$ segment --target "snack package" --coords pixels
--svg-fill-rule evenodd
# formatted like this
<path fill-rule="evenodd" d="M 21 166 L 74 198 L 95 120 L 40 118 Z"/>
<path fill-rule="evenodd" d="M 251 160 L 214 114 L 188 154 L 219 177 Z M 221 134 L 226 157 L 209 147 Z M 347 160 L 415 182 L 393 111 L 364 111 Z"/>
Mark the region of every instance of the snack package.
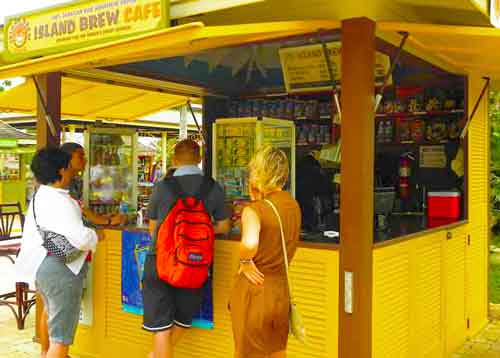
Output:
<path fill-rule="evenodd" d="M 376 122 L 376 142 L 379 143 L 385 143 L 385 122 L 384 120 L 380 120 Z"/>
<path fill-rule="evenodd" d="M 305 102 L 303 101 L 297 100 L 295 101 L 294 102 L 294 117 L 297 121 L 298 120 L 304 119 L 305 115 Z"/>
<path fill-rule="evenodd" d="M 318 102 L 314 100 L 309 100 L 311 101 L 307 101 L 305 109 L 305 117 L 308 119 L 314 119 L 317 117 L 318 109 Z"/>
<path fill-rule="evenodd" d="M 308 126 L 306 125 L 302 125 L 297 127 L 297 144 L 299 145 L 303 145 L 307 144 L 308 136 Z"/>
<path fill-rule="evenodd" d="M 262 117 L 269 117 L 269 108 L 270 104 L 268 103 L 271 101 L 267 100 L 263 100 L 261 106 L 261 113 Z"/>
<path fill-rule="evenodd" d="M 445 121 L 444 121 L 440 119 L 434 119 L 428 123 L 426 130 L 426 139 L 431 142 L 438 143 L 444 140 L 448 137 L 448 133 L 447 128 Z"/>
<path fill-rule="evenodd" d="M 425 124 L 424 120 L 420 119 L 415 119 L 410 122 L 410 124 L 411 138 L 413 142 L 419 143 L 423 141 L 425 138 Z"/>
<path fill-rule="evenodd" d="M 284 100 L 279 100 L 278 102 L 277 100 L 276 118 L 286 118 L 286 101 Z"/>
<path fill-rule="evenodd" d="M 394 121 L 390 119 L 387 119 L 383 122 L 385 122 L 384 127 L 384 137 L 385 143 L 392 143 L 394 139 Z"/>
<path fill-rule="evenodd" d="M 398 118 L 397 120 L 396 118 L 396 123 L 397 141 L 400 143 L 411 142 L 412 140 L 411 135 L 410 124 L 410 120 L 403 118 Z"/>
<path fill-rule="evenodd" d="M 292 100 L 287 100 L 285 103 L 285 118 L 289 119 L 293 119 L 294 117 L 294 101 Z"/>
<path fill-rule="evenodd" d="M 239 102 L 239 107 L 238 109 L 239 117 L 249 117 L 251 114 L 252 107 L 251 106 L 249 102 L 249 101 L 244 100 Z"/>
<path fill-rule="evenodd" d="M 332 103 L 330 102 L 320 102 L 318 106 L 319 116 L 322 118 L 330 118 L 332 114 Z"/>
<path fill-rule="evenodd" d="M 263 101 L 259 99 L 258 99 L 251 101 L 252 105 L 252 116 L 260 117 L 262 114 L 262 103 Z"/>

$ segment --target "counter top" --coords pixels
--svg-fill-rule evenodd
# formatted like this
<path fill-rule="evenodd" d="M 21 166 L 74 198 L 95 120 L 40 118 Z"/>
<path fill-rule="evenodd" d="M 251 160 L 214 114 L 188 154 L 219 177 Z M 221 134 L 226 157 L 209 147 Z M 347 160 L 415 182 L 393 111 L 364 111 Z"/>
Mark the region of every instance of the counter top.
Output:
<path fill-rule="evenodd" d="M 384 246 L 391 243 L 406 240 L 444 230 L 449 230 L 453 228 L 467 223 L 467 221 L 462 220 L 449 224 L 445 224 L 431 228 L 428 227 L 428 220 L 426 216 L 422 215 L 394 215 L 389 218 L 389 226 L 387 230 L 379 231 L 375 229 L 374 236 L 374 242 L 375 246 Z"/>
<path fill-rule="evenodd" d="M 331 249 L 335 250 L 338 249 L 339 242 L 338 238 L 336 239 L 330 239 L 326 238 L 320 233 L 303 233 L 301 236 L 301 240 L 299 243 L 299 247 L 309 248 L 324 249 Z M 99 226 L 98 229 L 105 230 L 113 230 L 134 232 L 143 233 L 149 233 L 148 225 L 139 226 L 133 225 L 125 225 L 123 226 Z M 240 234 L 230 234 L 228 235 L 217 235 L 216 240 L 240 241 Z"/>
<path fill-rule="evenodd" d="M 428 228 L 427 218 L 423 215 L 392 215 L 388 221 L 389 227 L 385 230 L 374 230 L 374 245 L 378 247 L 405 240 L 439 231 L 451 229 L 467 222 L 465 221 L 459 221 L 454 223 L 432 228 Z M 302 233 L 299 247 L 337 250 L 340 244 L 339 238 L 331 239 L 324 236 L 320 231 L 316 233 Z M 98 229 L 118 230 L 145 233 L 149 232 L 148 226 L 124 225 L 126 226 L 102 226 Z M 240 241 L 240 234 L 231 234 L 229 235 L 217 235 L 217 240 Z"/>

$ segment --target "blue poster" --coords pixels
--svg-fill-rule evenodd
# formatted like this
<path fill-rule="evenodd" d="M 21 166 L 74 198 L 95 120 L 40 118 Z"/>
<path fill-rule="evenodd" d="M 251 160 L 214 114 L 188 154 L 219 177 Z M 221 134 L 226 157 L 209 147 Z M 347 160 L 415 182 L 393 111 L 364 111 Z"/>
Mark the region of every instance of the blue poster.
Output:
<path fill-rule="evenodd" d="M 122 307 L 125 312 L 141 315 L 143 314 L 143 305 L 141 288 L 141 281 L 145 259 L 151 244 L 151 238 L 148 232 L 139 232 L 123 231 L 122 236 L 122 278 L 121 282 L 122 298 Z M 208 329 L 213 328 L 213 310 L 212 287 L 212 273 L 211 273 L 204 287 L 204 298 L 200 312 L 193 318 L 193 326 Z"/>

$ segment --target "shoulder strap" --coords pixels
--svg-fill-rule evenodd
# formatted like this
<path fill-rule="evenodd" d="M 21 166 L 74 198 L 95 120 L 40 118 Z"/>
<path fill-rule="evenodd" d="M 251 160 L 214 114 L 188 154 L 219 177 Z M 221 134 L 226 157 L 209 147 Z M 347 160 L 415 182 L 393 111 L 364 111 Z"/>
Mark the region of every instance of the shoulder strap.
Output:
<path fill-rule="evenodd" d="M 174 177 L 168 177 L 170 178 L 165 178 L 165 184 L 171 191 L 174 195 L 175 199 L 182 198 L 184 198 L 186 195 L 177 179 Z"/>
<path fill-rule="evenodd" d="M 282 245 L 283 254 L 287 280 L 289 292 L 290 301 L 293 302 L 292 295 L 291 283 L 289 275 L 289 266 L 287 254 L 287 250 L 285 240 L 284 230 L 283 225 L 280 214 L 279 213 L 276 207 L 270 200 L 266 199 L 264 201 L 271 207 L 275 214 L 278 220 L 280 228 L 281 239 Z"/>
<path fill-rule="evenodd" d="M 37 227 L 39 231 L 40 229 L 40 227 L 37 222 L 35 206 L 35 201 L 36 195 L 37 193 L 35 192 L 33 196 L 33 203 L 32 208 L 35 224 Z"/>

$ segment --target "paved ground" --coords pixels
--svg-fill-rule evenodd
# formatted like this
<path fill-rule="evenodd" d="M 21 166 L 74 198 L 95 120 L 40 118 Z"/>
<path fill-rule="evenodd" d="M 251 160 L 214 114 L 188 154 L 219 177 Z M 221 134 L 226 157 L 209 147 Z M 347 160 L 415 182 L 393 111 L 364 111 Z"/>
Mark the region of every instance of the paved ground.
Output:
<path fill-rule="evenodd" d="M 27 328 L 22 331 L 17 330 L 14 317 L 8 308 L 0 306 L 0 358 L 18 358 L 39 357 L 39 346 L 31 341 L 34 334 L 34 310 L 30 315 L 27 322 Z M 500 305 L 493 305 L 491 310 L 492 314 L 490 323 L 481 334 L 465 344 L 459 351 L 451 356 L 451 358 L 500 358 Z M 1 274 L 0 283 L 0 292 L 5 292 L 14 284 L 5 278 L 13 278 L 13 265 L 7 260 L 0 258 L 0 270 Z"/>
<path fill-rule="evenodd" d="M 30 315 L 27 324 L 27 328 L 22 331 L 18 331 L 14 317 L 9 308 L 0 305 L 0 357 L 5 358 L 17 358 L 38 357 L 38 346 L 31 341 L 34 334 L 34 310 Z M 13 279 L 13 265 L 6 259 L 0 257 L 0 292 L 5 292 L 12 291 L 14 286 Z"/>

